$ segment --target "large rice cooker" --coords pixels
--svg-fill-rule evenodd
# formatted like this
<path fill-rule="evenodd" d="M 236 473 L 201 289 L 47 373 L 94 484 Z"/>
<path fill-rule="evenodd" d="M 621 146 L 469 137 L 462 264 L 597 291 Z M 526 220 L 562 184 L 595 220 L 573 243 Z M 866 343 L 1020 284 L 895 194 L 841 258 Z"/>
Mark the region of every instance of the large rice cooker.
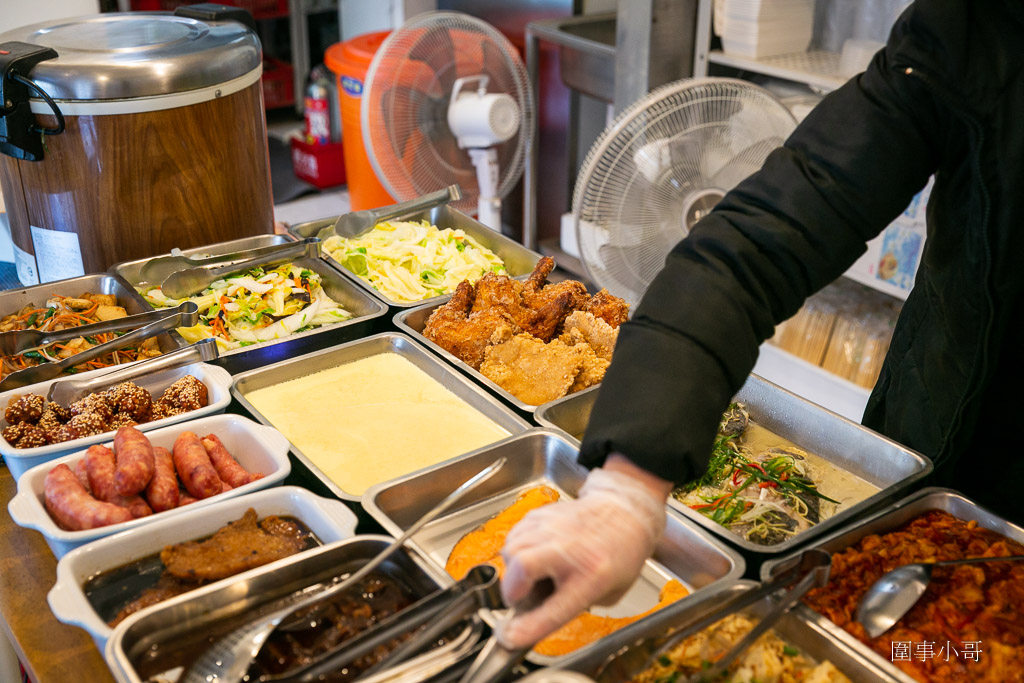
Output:
<path fill-rule="evenodd" d="M 252 29 L 215 13 L 197 18 L 167 14 L 124 13 L 99 15 L 33 25 L 0 34 L 0 81 L 5 87 L 0 107 L 0 182 L 11 225 L 19 279 L 26 285 L 107 270 L 113 263 L 273 231 L 273 213 L 265 123 L 260 81 L 262 70 L 261 45 Z M 57 116 L 54 107 L 63 115 L 63 132 Z"/>

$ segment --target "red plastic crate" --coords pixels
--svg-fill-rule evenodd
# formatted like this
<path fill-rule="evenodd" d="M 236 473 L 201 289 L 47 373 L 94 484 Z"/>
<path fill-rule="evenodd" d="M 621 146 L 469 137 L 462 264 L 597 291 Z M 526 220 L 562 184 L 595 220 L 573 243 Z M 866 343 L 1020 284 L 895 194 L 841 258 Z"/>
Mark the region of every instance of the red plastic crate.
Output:
<path fill-rule="evenodd" d="M 262 85 L 265 109 L 270 109 L 294 105 L 294 76 L 291 64 L 268 56 L 264 56 L 263 63 Z"/>
<path fill-rule="evenodd" d="M 345 183 L 346 178 L 343 154 L 343 143 L 311 144 L 300 138 L 294 136 L 291 140 L 291 150 L 294 173 L 299 178 L 321 189 Z"/>

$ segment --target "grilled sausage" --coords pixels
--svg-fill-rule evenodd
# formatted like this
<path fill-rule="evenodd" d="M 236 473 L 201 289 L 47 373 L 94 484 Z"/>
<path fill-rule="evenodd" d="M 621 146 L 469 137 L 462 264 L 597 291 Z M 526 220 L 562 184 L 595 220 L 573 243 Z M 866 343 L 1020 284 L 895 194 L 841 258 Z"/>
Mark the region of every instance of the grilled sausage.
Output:
<path fill-rule="evenodd" d="M 152 514 L 152 510 L 140 495 L 123 496 L 116 490 L 115 454 L 107 447 L 100 445 L 92 445 L 87 451 L 84 459 L 90 488 L 93 495 L 99 500 L 127 508 L 135 518 L 143 517 Z"/>
<path fill-rule="evenodd" d="M 116 457 L 116 469 L 114 481 L 116 489 L 119 494 L 127 496 L 140 493 L 145 489 L 153 475 L 155 463 L 152 445 L 144 434 L 133 426 L 124 426 L 118 429 L 114 439 L 114 450 Z"/>
<path fill-rule="evenodd" d="M 178 436 L 173 445 L 173 462 L 186 491 L 197 499 L 203 499 L 221 493 L 223 489 L 223 484 L 210 460 L 200 438 L 194 432 L 186 431 Z"/>
<path fill-rule="evenodd" d="M 178 507 L 179 501 L 179 484 L 172 457 L 167 449 L 160 447 L 153 447 L 155 461 L 154 474 L 146 488 L 145 497 L 152 508 L 155 512 L 160 512 Z"/>
<path fill-rule="evenodd" d="M 125 508 L 109 503 L 96 500 L 89 494 L 67 464 L 59 464 L 46 475 L 44 487 L 44 504 L 51 515 L 62 528 L 75 531 L 95 528 L 132 520 L 132 514 Z"/>
<path fill-rule="evenodd" d="M 215 469 L 221 479 L 232 487 L 239 487 L 257 479 L 241 466 L 232 456 L 217 436 L 211 433 L 201 440 Z"/>
<path fill-rule="evenodd" d="M 91 487 L 88 480 L 88 475 L 86 465 L 86 460 L 84 457 L 75 462 L 73 468 L 73 472 L 85 489 L 91 496 Z"/>

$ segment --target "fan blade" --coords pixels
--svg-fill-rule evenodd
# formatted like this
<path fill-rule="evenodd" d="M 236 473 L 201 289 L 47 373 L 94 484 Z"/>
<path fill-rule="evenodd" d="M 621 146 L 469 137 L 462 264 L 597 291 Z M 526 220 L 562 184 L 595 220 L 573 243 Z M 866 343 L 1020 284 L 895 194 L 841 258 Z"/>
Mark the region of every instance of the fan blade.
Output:
<path fill-rule="evenodd" d="M 440 90 L 440 94 L 447 98 L 451 95 L 452 88 L 456 79 L 456 53 L 450 33 L 450 29 L 428 31 L 413 47 L 409 54 L 409 59 L 420 61 L 424 63 L 433 71 Z"/>
<path fill-rule="evenodd" d="M 711 184 L 715 187 L 727 191 L 732 189 L 745 179 L 760 169 L 768 155 L 774 150 L 783 144 L 783 139 L 779 137 L 769 137 L 752 144 L 736 155 L 712 175 Z"/>

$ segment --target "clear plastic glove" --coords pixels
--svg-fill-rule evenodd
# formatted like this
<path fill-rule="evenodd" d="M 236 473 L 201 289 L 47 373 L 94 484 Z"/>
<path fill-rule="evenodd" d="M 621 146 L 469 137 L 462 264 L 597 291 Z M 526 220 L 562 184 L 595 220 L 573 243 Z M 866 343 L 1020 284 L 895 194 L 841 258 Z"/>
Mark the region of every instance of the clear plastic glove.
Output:
<path fill-rule="evenodd" d="M 666 523 L 665 500 L 633 476 L 606 468 L 592 470 L 580 491 L 577 499 L 546 505 L 530 512 L 509 533 L 502 554 L 507 566 L 500 587 L 506 604 L 513 605 L 523 601 L 537 582 L 550 577 L 556 589 L 539 607 L 516 616 L 499 629 L 498 637 L 505 646 L 514 648 L 531 646 L 594 604 L 610 605 L 620 599 L 634 582 L 663 532 Z"/>

